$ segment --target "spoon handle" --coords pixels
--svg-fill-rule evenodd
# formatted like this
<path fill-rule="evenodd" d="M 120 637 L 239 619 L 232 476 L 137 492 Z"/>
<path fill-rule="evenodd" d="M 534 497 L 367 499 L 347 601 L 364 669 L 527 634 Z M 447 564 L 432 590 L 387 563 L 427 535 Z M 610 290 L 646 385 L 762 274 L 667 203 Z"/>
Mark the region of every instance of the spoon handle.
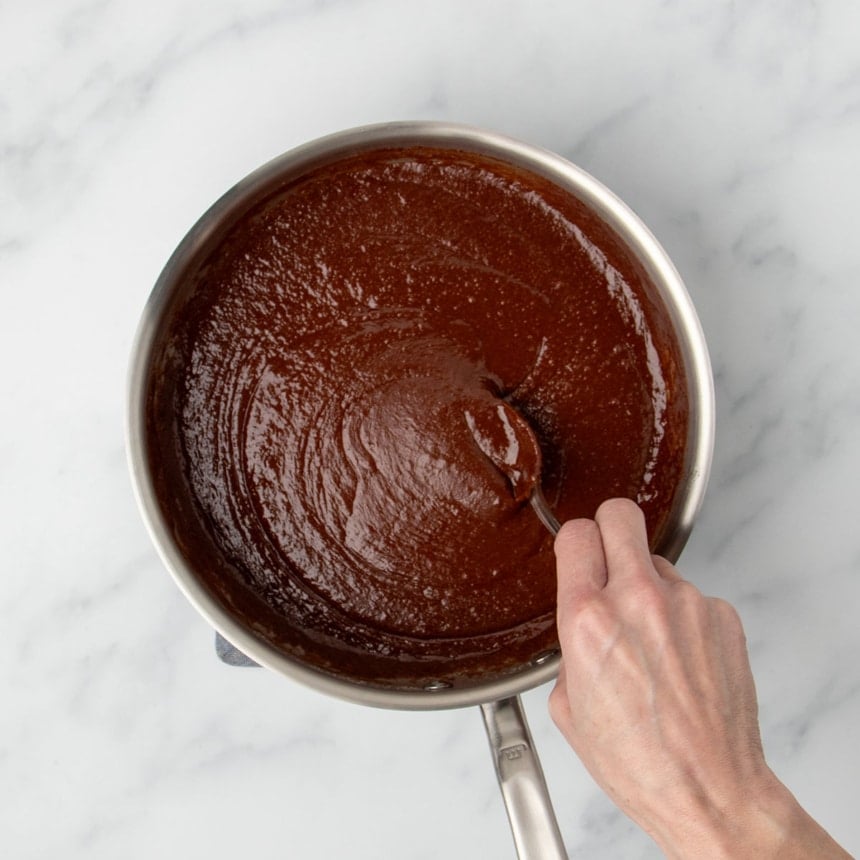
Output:
<path fill-rule="evenodd" d="M 539 484 L 534 487 L 530 499 L 530 503 L 534 511 L 542 523 L 552 535 L 556 535 L 560 528 L 560 524 L 550 508 L 544 496 Z"/>

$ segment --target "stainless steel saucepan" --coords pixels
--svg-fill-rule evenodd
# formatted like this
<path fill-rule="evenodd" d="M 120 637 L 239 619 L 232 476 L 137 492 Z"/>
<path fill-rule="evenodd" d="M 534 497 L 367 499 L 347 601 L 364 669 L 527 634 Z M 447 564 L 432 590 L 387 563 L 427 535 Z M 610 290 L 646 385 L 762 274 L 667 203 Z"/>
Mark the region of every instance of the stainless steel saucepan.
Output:
<path fill-rule="evenodd" d="M 168 261 L 143 312 L 131 360 L 127 412 L 127 446 L 136 494 L 153 540 L 163 560 L 187 598 L 227 640 L 259 664 L 335 697 L 370 706 L 420 710 L 480 705 L 519 857 L 544 860 L 566 856 L 537 756 L 518 695 L 556 677 L 560 655 L 547 652 L 502 679 L 491 679 L 466 688 L 450 687 L 405 690 L 376 687 L 323 673 L 259 637 L 215 598 L 185 558 L 159 507 L 145 442 L 145 390 L 154 350 L 178 288 L 185 277 L 217 244 L 234 222 L 287 178 L 300 175 L 321 164 L 368 149 L 424 145 L 479 153 L 537 173 L 583 202 L 612 229 L 643 268 L 656 288 L 677 337 L 685 370 L 690 413 L 684 476 L 659 552 L 674 562 L 685 544 L 705 492 L 712 454 L 714 426 L 714 395 L 709 359 L 699 321 L 684 285 L 664 250 L 632 211 L 594 178 L 556 154 L 488 131 L 444 123 L 408 122 L 377 125 L 345 131 L 308 143 L 269 162 L 233 187 L 198 220 Z"/>

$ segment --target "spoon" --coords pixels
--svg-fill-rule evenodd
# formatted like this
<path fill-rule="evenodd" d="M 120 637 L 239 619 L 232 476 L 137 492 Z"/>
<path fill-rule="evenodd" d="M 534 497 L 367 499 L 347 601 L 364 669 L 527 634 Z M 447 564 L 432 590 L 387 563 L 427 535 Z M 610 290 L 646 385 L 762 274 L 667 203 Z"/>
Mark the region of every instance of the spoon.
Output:
<path fill-rule="evenodd" d="M 549 506 L 544 496 L 540 483 L 538 481 L 535 485 L 529 498 L 530 505 L 541 522 L 553 536 L 558 534 L 560 527 L 560 523 Z"/>
<path fill-rule="evenodd" d="M 553 536 L 559 532 L 560 524 L 547 503 L 541 487 L 542 454 L 538 441 L 530 424 L 518 411 L 504 400 L 496 400 L 493 408 L 474 413 L 466 411 L 465 415 L 467 424 L 479 448 L 510 483 L 515 501 L 528 501 L 540 521 Z"/>

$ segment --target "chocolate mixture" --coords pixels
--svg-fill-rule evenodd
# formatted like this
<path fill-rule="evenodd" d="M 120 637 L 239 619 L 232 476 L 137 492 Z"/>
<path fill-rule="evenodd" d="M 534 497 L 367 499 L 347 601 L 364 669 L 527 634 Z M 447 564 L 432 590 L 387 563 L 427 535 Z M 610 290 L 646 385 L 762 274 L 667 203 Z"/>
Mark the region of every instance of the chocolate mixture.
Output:
<path fill-rule="evenodd" d="M 319 169 L 278 190 L 239 220 L 187 283 L 156 354 L 148 388 L 148 448 L 160 503 L 188 559 L 212 591 L 262 637 L 321 670 L 380 685 L 420 686 L 440 677 L 455 685 L 504 674 L 556 645 L 552 541 L 527 504 L 537 473 L 559 519 L 592 514 L 603 499 L 623 494 L 642 503 L 657 548 L 681 478 L 688 417 L 680 355 L 655 289 L 609 228 L 574 199 L 538 176 L 471 153 L 417 148 L 367 152 Z"/>

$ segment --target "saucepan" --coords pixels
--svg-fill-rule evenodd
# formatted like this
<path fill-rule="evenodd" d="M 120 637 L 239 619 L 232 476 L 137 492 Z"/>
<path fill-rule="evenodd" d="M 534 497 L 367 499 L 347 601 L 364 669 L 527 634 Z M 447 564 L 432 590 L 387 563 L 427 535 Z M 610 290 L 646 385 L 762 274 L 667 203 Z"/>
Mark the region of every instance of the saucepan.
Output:
<path fill-rule="evenodd" d="M 542 651 L 515 670 L 464 685 L 426 684 L 418 688 L 402 689 L 351 680 L 349 674 L 324 671 L 266 638 L 194 568 L 185 549 L 185 535 L 176 531 L 158 496 L 153 464 L 147 444 L 147 387 L 164 327 L 189 276 L 237 219 L 286 180 L 323 163 L 374 148 L 425 146 L 478 154 L 536 173 L 579 201 L 608 227 L 646 274 L 677 340 L 689 409 L 682 478 L 657 551 L 674 562 L 681 553 L 703 499 L 711 462 L 714 427 L 714 400 L 712 376 L 703 334 L 689 295 L 668 256 L 637 216 L 601 183 L 557 154 L 489 131 L 445 123 L 407 122 L 370 126 L 337 133 L 305 145 L 274 159 L 237 184 L 210 208 L 190 230 L 167 263 L 142 314 L 131 360 L 127 410 L 127 445 L 136 496 L 156 548 L 186 597 L 221 635 L 256 663 L 338 698 L 369 706 L 418 710 L 481 706 L 499 781 L 519 857 L 545 859 L 566 856 L 541 769 L 518 695 L 556 677 L 560 659 L 557 648 Z"/>

